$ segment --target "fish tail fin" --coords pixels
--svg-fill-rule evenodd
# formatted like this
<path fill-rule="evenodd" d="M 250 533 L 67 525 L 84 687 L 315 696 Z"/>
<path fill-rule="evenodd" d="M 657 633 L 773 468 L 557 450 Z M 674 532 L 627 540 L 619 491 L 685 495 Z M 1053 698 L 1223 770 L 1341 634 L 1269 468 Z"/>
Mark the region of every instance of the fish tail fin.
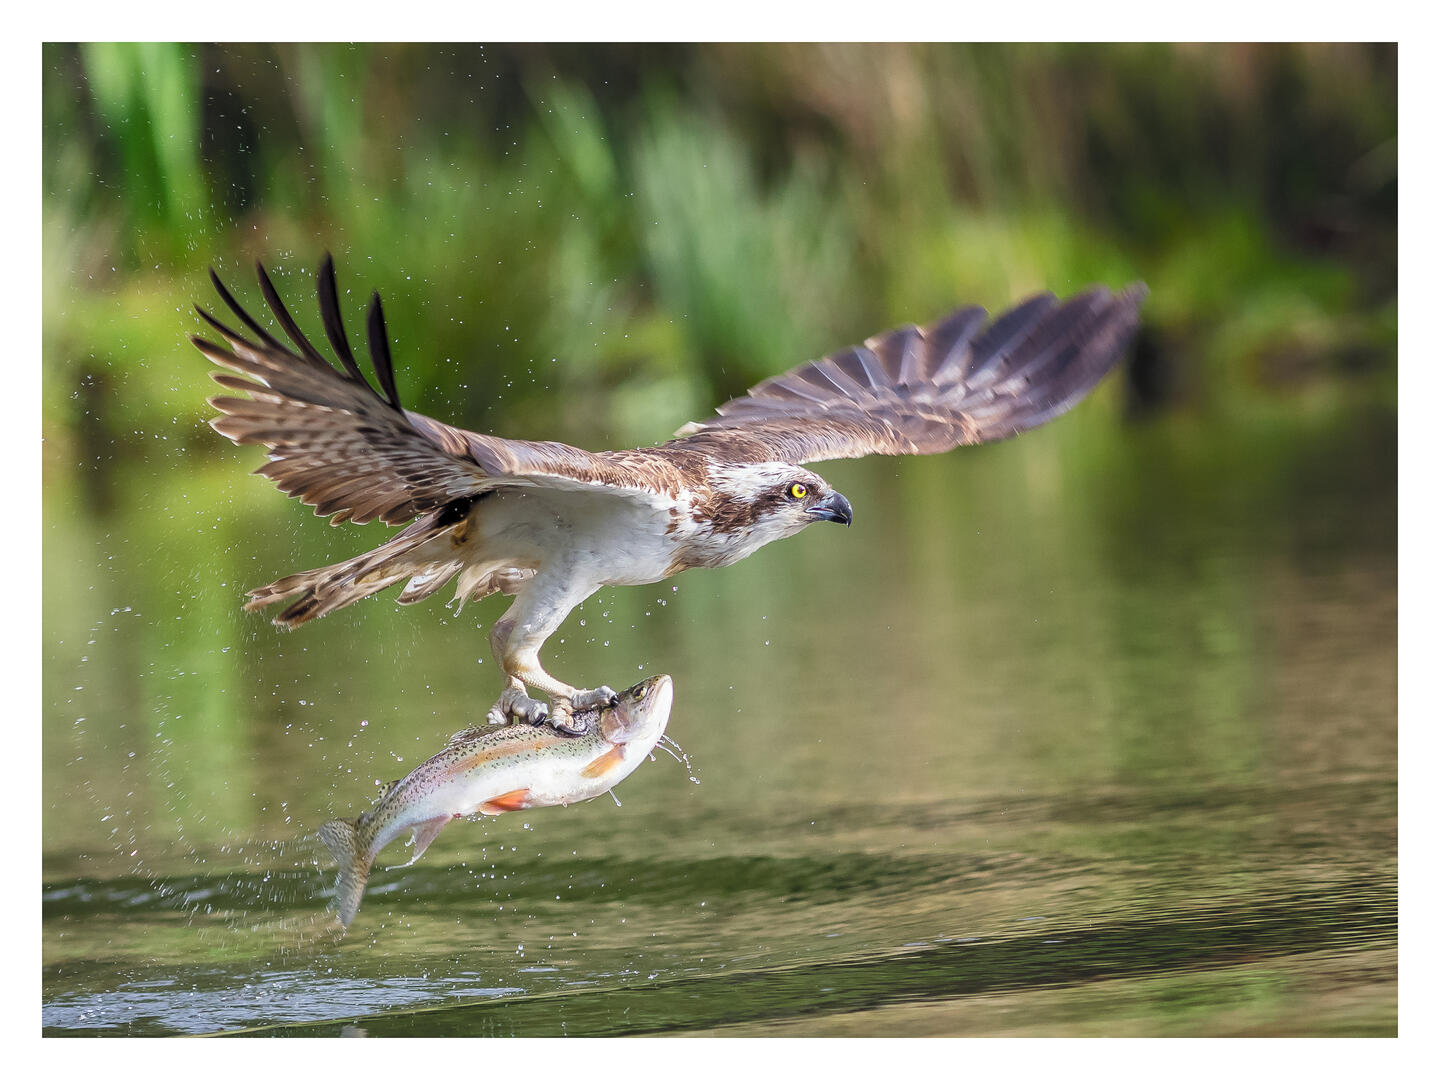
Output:
<path fill-rule="evenodd" d="M 356 822 L 336 819 L 328 822 L 319 829 L 319 837 L 337 862 L 336 893 L 333 906 L 343 926 L 348 928 L 359 908 L 372 864 L 360 847 Z"/>

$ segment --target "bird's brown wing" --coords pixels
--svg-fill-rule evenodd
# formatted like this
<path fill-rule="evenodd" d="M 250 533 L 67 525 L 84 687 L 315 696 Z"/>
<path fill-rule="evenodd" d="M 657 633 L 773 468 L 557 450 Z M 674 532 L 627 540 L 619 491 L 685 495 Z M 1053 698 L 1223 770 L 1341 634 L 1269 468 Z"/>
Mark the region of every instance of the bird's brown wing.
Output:
<path fill-rule="evenodd" d="M 1050 420 L 1076 404 L 1122 356 L 1137 327 L 1146 288 L 1137 283 L 1116 294 L 1097 286 L 1060 303 L 1049 293 L 1030 298 L 987 324 L 983 308 L 964 307 L 925 327 L 905 326 L 765 381 L 721 406 L 714 418 L 684 426 L 670 445 L 697 449 L 729 460 L 807 462 L 878 455 L 928 454 L 1009 437 Z"/>
<path fill-rule="evenodd" d="M 318 275 L 319 302 L 326 334 L 344 370 L 336 369 L 304 336 L 281 301 L 263 267 L 258 267 L 261 289 L 274 316 L 294 347 L 281 343 L 246 312 L 211 271 L 219 295 L 249 332 L 249 338 L 196 308 L 224 339 L 224 347 L 199 337 L 191 339 L 203 354 L 228 371 L 211 372 L 218 384 L 249 397 L 217 396 L 209 402 L 221 413 L 210 424 L 237 444 L 261 444 L 269 450 L 269 460 L 257 471 L 334 523 L 380 520 L 392 525 L 498 487 L 526 486 L 576 490 L 609 489 L 618 495 L 652 499 L 667 486 L 662 464 L 642 455 L 596 454 L 560 443 L 510 440 L 465 431 L 401 408 L 379 298 L 373 296 L 367 322 L 371 359 L 381 392 L 370 387 L 353 355 L 341 320 L 333 263 L 327 255 Z"/>

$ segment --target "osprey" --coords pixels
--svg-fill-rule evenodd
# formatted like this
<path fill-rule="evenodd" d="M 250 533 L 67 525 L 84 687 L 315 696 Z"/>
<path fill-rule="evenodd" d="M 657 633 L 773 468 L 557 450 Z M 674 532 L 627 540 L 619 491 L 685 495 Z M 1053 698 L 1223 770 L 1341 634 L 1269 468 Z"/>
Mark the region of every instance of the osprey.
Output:
<path fill-rule="evenodd" d="M 211 271 L 216 289 L 250 338 L 196 308 L 227 344 L 191 338 L 203 354 L 226 370 L 210 373 L 220 385 L 249 396 L 214 396 L 212 427 L 237 444 L 261 444 L 270 452 L 258 472 L 332 522 L 410 524 L 375 550 L 339 563 L 282 578 L 248 593 L 247 611 L 289 600 L 274 622 L 290 629 L 408 579 L 397 602 L 420 602 L 454 579 L 456 603 L 504 592 L 515 600 L 489 633 L 492 650 L 508 681 L 490 717 L 550 723 L 569 731 L 571 713 L 614 701 L 610 688 L 578 689 L 544 671 L 539 650 L 575 607 L 603 586 L 653 584 L 690 568 L 727 566 L 818 521 L 851 523 L 852 505 L 805 463 L 873 455 L 929 454 L 1005 438 L 1049 421 L 1077 403 L 1119 359 L 1137 327 L 1143 284 L 1116 293 L 1094 287 L 1060 303 L 1050 294 L 1032 297 L 987 324 L 983 309 L 965 306 L 925 327 L 903 326 L 765 381 L 655 447 L 593 453 L 566 444 L 505 439 L 455 428 L 401 407 L 378 292 L 368 308 L 367 336 L 378 392 L 364 379 L 341 320 L 333 262 L 327 254 L 318 272 L 318 298 L 324 329 L 342 368 L 334 367 L 301 332 L 258 263 L 259 288 L 290 345 L 282 343 L 249 315 Z M 528 696 L 527 687 L 549 695 L 550 706 Z"/>

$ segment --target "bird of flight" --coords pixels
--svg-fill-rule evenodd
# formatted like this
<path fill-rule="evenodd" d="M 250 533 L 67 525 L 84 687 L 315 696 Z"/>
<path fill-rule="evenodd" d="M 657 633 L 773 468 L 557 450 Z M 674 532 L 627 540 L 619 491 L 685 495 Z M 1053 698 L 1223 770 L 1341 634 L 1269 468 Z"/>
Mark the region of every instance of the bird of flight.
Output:
<path fill-rule="evenodd" d="M 211 372 L 218 384 L 249 397 L 216 396 L 213 428 L 236 443 L 266 446 L 269 459 L 257 471 L 334 523 L 410 524 L 382 546 L 347 561 L 285 577 L 249 592 L 247 611 L 288 600 L 273 622 L 292 628 L 408 579 L 397 601 L 417 603 L 455 579 L 458 603 L 500 592 L 515 599 L 490 632 L 492 651 L 508 679 L 491 719 L 550 723 L 568 732 L 573 712 L 614 702 L 610 688 L 578 689 L 544 671 L 539 651 L 572 610 L 603 586 L 652 584 L 691 568 L 727 566 L 818 521 L 851 523 L 852 505 L 805 463 L 873 455 L 929 454 L 1005 438 L 1045 423 L 1074 406 L 1117 363 L 1135 332 L 1146 288 L 1088 289 L 1061 303 L 1049 293 L 1031 298 L 989 322 L 980 307 L 962 307 L 926 327 L 904 326 L 762 382 L 657 447 L 594 453 L 561 443 L 513 440 L 465 431 L 402 408 L 378 292 L 368 308 L 367 336 L 378 392 L 364 379 L 341 320 L 334 265 L 327 255 L 317 274 L 322 325 L 341 367 L 329 363 L 300 330 L 260 265 L 260 290 L 290 345 L 279 341 L 244 310 L 212 271 L 215 288 L 250 337 L 196 308 L 226 344 L 191 338 L 203 354 L 227 371 Z M 529 687 L 550 696 L 549 706 L 529 696 Z"/>

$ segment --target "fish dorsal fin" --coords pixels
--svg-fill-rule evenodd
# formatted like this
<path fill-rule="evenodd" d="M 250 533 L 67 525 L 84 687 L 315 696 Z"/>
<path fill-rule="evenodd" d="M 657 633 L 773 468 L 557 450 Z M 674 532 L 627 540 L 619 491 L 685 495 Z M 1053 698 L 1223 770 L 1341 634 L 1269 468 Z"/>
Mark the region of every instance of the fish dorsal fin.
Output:
<path fill-rule="evenodd" d="M 472 724 L 450 735 L 445 747 L 449 748 L 472 741 L 488 732 L 496 730 L 493 726 Z"/>

